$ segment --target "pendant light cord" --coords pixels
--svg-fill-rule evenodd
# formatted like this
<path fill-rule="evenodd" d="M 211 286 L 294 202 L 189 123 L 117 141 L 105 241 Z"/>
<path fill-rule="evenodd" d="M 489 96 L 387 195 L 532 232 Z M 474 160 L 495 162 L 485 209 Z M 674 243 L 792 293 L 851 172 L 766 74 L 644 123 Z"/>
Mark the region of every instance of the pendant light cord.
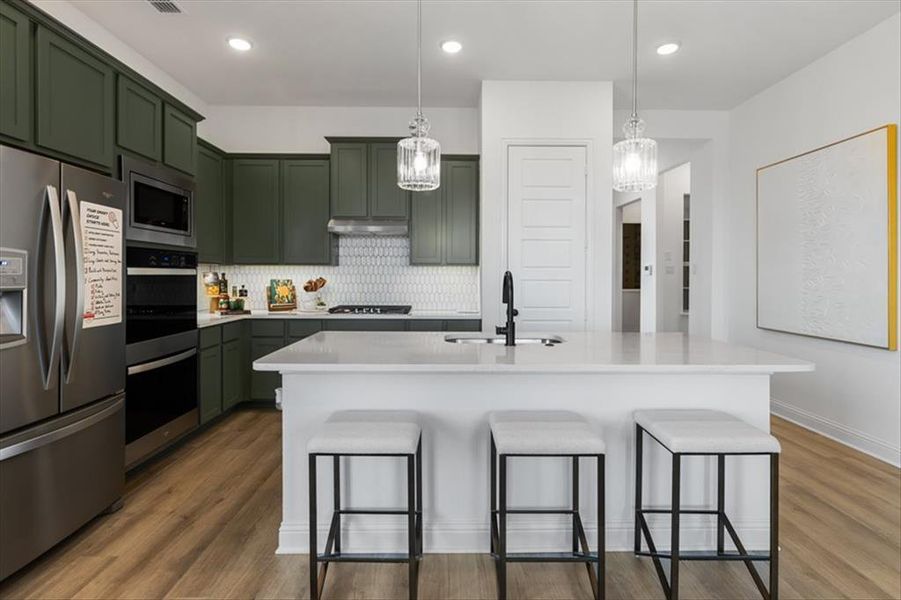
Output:
<path fill-rule="evenodd" d="M 417 116 L 422 117 L 421 87 L 422 72 L 421 65 L 421 10 L 422 0 L 418 0 L 417 5 L 417 99 Z"/>
<path fill-rule="evenodd" d="M 638 112 L 638 85 L 637 81 L 638 59 L 637 45 L 638 29 L 638 0 L 633 0 L 633 28 L 632 51 L 632 118 L 637 120 Z"/>

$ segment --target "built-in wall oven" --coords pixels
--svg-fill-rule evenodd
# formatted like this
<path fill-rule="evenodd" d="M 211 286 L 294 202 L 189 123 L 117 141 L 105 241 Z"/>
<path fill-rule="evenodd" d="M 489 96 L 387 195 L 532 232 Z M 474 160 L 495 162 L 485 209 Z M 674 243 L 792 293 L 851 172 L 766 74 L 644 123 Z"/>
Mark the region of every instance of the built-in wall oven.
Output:
<path fill-rule="evenodd" d="M 126 399 L 126 467 L 134 466 L 196 426 L 198 421 L 196 297 L 197 293 L 197 255 L 191 252 L 135 247 L 128 247 L 126 254 L 126 350 L 128 395 Z"/>
<path fill-rule="evenodd" d="M 127 183 L 129 208 L 126 234 L 127 240 L 190 248 L 196 247 L 196 231 L 194 215 L 194 184 L 192 179 L 176 170 L 123 156 L 121 160 L 122 179 Z"/>

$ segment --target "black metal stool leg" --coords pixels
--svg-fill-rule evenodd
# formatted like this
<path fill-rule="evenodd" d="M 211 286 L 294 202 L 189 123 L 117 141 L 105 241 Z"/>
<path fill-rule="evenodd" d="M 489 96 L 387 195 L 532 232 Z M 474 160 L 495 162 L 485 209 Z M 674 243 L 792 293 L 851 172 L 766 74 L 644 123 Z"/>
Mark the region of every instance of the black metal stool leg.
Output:
<path fill-rule="evenodd" d="M 778 545 L 779 531 L 779 454 L 771 454 L 770 459 L 770 557 L 769 569 L 770 571 L 769 592 L 770 600 L 778 600 L 779 592 L 779 571 L 778 567 L 779 557 L 779 549 Z"/>
<path fill-rule="evenodd" d="M 421 557 L 424 551 L 423 540 L 424 518 L 422 494 L 422 440 L 420 439 L 417 447 L 416 460 L 416 499 L 417 521 L 417 527 L 418 557 Z M 417 565 L 417 578 L 418 576 L 418 567 Z"/>
<path fill-rule="evenodd" d="M 634 551 L 637 555 L 642 549 L 640 525 L 641 519 L 642 501 L 643 465 L 643 430 L 640 426 L 636 424 L 635 461 L 636 459 L 635 474 L 635 496 Z"/>
<path fill-rule="evenodd" d="M 489 453 L 490 457 L 490 463 L 489 467 L 490 475 L 490 527 L 489 532 L 491 553 L 496 554 L 497 550 L 495 536 L 496 525 L 497 497 L 497 459 L 495 442 L 491 433 L 489 433 L 490 449 Z"/>
<path fill-rule="evenodd" d="M 497 576 L 498 590 L 498 600 L 507 600 L 507 574 L 506 551 L 507 532 L 506 528 L 507 508 L 507 475 L 506 471 L 507 461 L 507 456 L 502 453 L 499 457 L 499 500 L 498 519 L 499 523 L 498 542 Z"/>
<path fill-rule="evenodd" d="M 679 594 L 679 584 L 680 512 L 680 490 L 681 468 L 681 455 L 675 452 L 672 457 L 672 500 L 671 513 L 672 517 L 671 528 L 671 553 L 670 576 L 670 600 L 678 600 Z"/>
<path fill-rule="evenodd" d="M 416 498 L 415 487 L 415 454 L 407 455 L 407 506 L 408 528 L 408 592 L 410 600 L 416 600 L 417 596 L 416 557 L 417 538 L 416 533 L 416 509 L 415 502 Z"/>
<path fill-rule="evenodd" d="M 334 551 L 337 555 L 341 553 L 341 517 L 340 513 L 341 507 L 340 484 L 340 456 L 336 454 L 333 458 L 333 505 L 335 525 L 334 542 Z"/>
<path fill-rule="evenodd" d="M 319 600 L 318 577 L 318 567 L 317 554 L 318 550 L 317 535 L 317 488 L 316 465 L 317 455 L 310 453 L 308 471 L 309 469 L 309 592 L 311 600 Z"/>
<path fill-rule="evenodd" d="M 572 519 L 572 553 L 575 554 L 579 552 L 578 523 L 580 506 L 579 505 L 579 492 L 580 488 L 579 475 L 579 456 L 572 456 L 572 508 L 573 512 Z"/>
<path fill-rule="evenodd" d="M 717 456 L 717 543 L 717 554 L 722 555 L 725 550 L 725 525 L 724 521 L 725 509 L 725 455 L 721 454 Z"/>
<path fill-rule="evenodd" d="M 597 549 L 598 562 L 597 563 L 597 581 L 596 600 L 604 600 L 606 597 L 605 587 L 606 581 L 606 554 L 605 550 L 606 544 L 605 501 L 605 455 L 597 455 L 597 518 L 598 522 Z"/>

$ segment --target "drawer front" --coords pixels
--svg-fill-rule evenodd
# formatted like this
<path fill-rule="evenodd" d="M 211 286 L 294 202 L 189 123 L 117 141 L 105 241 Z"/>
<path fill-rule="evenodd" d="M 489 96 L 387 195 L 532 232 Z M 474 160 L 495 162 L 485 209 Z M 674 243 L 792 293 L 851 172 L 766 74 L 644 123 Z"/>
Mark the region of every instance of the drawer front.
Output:
<path fill-rule="evenodd" d="M 408 326 L 408 331 L 433 332 L 439 332 L 444 330 L 444 321 L 440 320 L 433 320 L 417 319 L 409 321 Z"/>
<path fill-rule="evenodd" d="M 285 320 L 253 320 L 251 323 L 251 335 L 254 337 L 283 337 L 285 333 Z"/>
<path fill-rule="evenodd" d="M 407 331 L 407 321 L 395 319 L 364 319 L 340 320 L 335 319 L 323 321 L 323 330 L 340 331 Z"/>
<path fill-rule="evenodd" d="M 470 320 L 447 320 L 445 329 L 446 331 L 461 332 L 480 332 L 482 325 L 481 320 Z"/>
<path fill-rule="evenodd" d="M 309 336 L 321 331 L 322 327 L 320 320 L 293 320 L 288 322 L 288 336 L 296 341 L 296 339 L 301 339 Z"/>
<path fill-rule="evenodd" d="M 235 322 L 233 323 L 229 323 L 222 326 L 222 341 L 225 342 L 242 338 L 243 328 L 243 323 L 239 322 Z"/>
<path fill-rule="evenodd" d="M 217 345 L 221 342 L 221 338 L 222 330 L 221 326 L 210 326 L 199 330 L 199 345 L 201 349 Z"/>

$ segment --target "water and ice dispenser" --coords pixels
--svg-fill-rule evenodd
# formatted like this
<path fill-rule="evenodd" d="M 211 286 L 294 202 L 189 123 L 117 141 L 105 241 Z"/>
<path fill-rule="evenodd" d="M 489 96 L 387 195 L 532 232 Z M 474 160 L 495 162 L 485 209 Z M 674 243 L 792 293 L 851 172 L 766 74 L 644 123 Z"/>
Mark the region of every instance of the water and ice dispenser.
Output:
<path fill-rule="evenodd" d="M 27 252 L 20 250 L 4 248 L 0 248 L 0 350 L 27 342 Z"/>

